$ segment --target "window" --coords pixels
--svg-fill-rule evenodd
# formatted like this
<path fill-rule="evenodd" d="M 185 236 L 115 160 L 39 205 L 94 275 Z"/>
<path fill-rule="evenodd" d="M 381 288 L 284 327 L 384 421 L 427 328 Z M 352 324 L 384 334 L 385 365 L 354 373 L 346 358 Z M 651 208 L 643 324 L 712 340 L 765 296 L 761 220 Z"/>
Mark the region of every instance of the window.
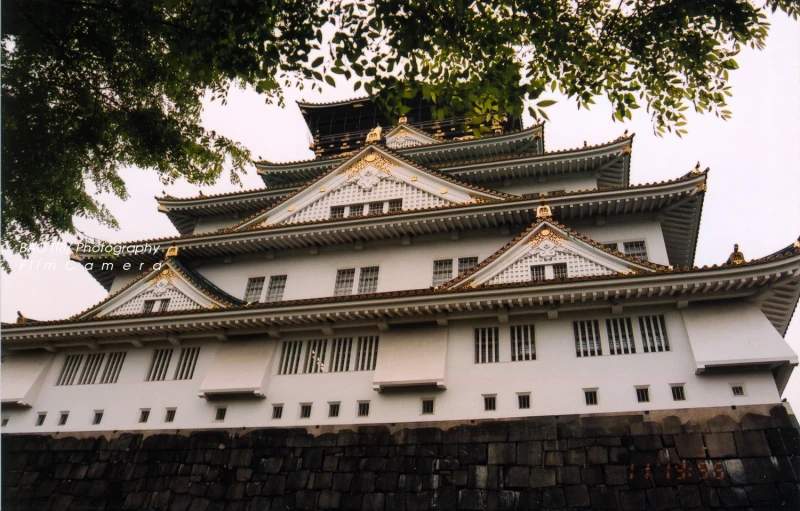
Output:
<path fill-rule="evenodd" d="M 637 401 L 640 403 L 645 403 L 650 401 L 649 391 L 649 387 L 637 387 L 636 390 Z"/>
<path fill-rule="evenodd" d="M 496 396 L 484 396 L 484 407 L 485 411 L 495 411 L 496 409 Z"/>
<path fill-rule="evenodd" d="M 598 390 L 584 390 L 585 396 L 585 401 L 586 405 L 598 405 Z"/>
<path fill-rule="evenodd" d="M 546 279 L 545 274 L 545 266 L 531 266 L 531 281 L 542 281 Z"/>
<path fill-rule="evenodd" d="M 227 409 L 226 407 L 218 407 L 216 410 L 215 417 L 215 421 L 221 422 L 225 420 Z"/>
<path fill-rule="evenodd" d="M 458 258 L 458 275 L 462 275 L 473 268 L 478 264 L 478 257 L 467 257 L 463 258 Z"/>
<path fill-rule="evenodd" d="M 279 275 L 277 276 L 271 276 L 270 279 L 267 292 L 266 299 L 267 302 L 280 301 L 283 299 L 283 295 L 287 279 L 287 275 Z"/>
<path fill-rule="evenodd" d="M 281 405 L 274 404 L 273 406 L 272 419 L 281 419 L 282 415 L 283 407 L 282 403 Z"/>
<path fill-rule="evenodd" d="M 530 394 L 524 393 L 526 394 L 518 394 L 518 403 L 519 409 L 530 409 Z"/>
<path fill-rule="evenodd" d="M 149 419 L 150 411 L 149 409 L 142 409 L 141 411 L 140 409 L 139 423 L 147 423 Z"/>
<path fill-rule="evenodd" d="M 163 312 L 167 310 L 169 303 L 170 299 L 161 299 L 157 300 L 145 300 L 143 307 L 143 314 L 151 313 L 155 310 L 158 310 L 158 312 Z"/>
<path fill-rule="evenodd" d="M 344 218 L 345 208 L 344 206 L 335 206 L 330 208 L 330 217 L 331 219 L 335 219 Z"/>
<path fill-rule="evenodd" d="M 499 332 L 497 327 L 492 327 L 488 328 L 477 328 L 474 330 L 475 340 L 475 363 L 489 363 L 498 362 L 499 358 Z"/>
<path fill-rule="evenodd" d="M 88 355 L 78 380 L 78 385 L 94 384 L 98 375 L 102 364 L 105 357 L 105 353 L 94 353 Z"/>
<path fill-rule="evenodd" d="M 358 216 L 362 216 L 364 213 L 364 206 L 363 204 L 359 204 L 357 205 L 353 205 L 349 206 L 349 217 Z"/>
<path fill-rule="evenodd" d="M 310 404 L 302 404 L 301 407 L 300 414 L 300 418 L 310 418 L 311 414 L 311 409 L 312 405 Z"/>
<path fill-rule="evenodd" d="M 389 201 L 388 206 L 388 212 L 395 212 L 402 211 L 402 199 L 395 199 L 397 200 L 393 200 Z"/>
<path fill-rule="evenodd" d="M 143 312 L 145 314 L 153 312 L 154 308 L 155 305 L 157 300 L 146 300 L 144 301 Z"/>
<path fill-rule="evenodd" d="M 244 297 L 244 301 L 249 303 L 254 302 L 259 302 L 261 296 L 265 281 L 265 277 L 256 277 L 254 278 L 249 278 L 248 280 Z"/>
<path fill-rule="evenodd" d="M 61 412 L 59 419 L 58 425 L 61 426 L 67 425 L 66 424 L 69 416 L 69 412 Z"/>
<path fill-rule="evenodd" d="M 360 269 L 359 285 L 358 294 L 374 293 L 377 291 L 377 287 L 379 271 L 379 267 L 366 267 Z"/>
<path fill-rule="evenodd" d="M 434 400 L 432 399 L 423 399 L 422 402 L 422 414 L 425 415 L 432 415 L 434 412 Z"/>
<path fill-rule="evenodd" d="M 331 418 L 335 418 L 339 416 L 340 403 L 330 403 L 329 406 L 329 417 Z"/>
<path fill-rule="evenodd" d="M 350 360 L 352 348 L 352 338 L 339 338 L 333 339 L 332 346 L 331 359 L 329 369 L 330 372 L 343 372 L 349 370 Z"/>
<path fill-rule="evenodd" d="M 100 378 L 100 383 L 103 384 L 117 383 L 122 367 L 126 357 L 126 352 L 111 352 L 109 356 L 102 374 Z"/>
<path fill-rule="evenodd" d="M 355 269 L 344 269 L 342 270 L 338 270 L 337 273 L 334 292 L 334 296 L 344 296 L 351 295 L 355 276 Z"/>
<path fill-rule="evenodd" d="M 299 366 L 300 356 L 302 345 L 302 341 L 284 341 L 282 346 L 278 375 L 290 374 L 297 374 Z"/>
<path fill-rule="evenodd" d="M 671 385 L 672 396 L 674 401 L 682 401 L 686 400 L 685 393 L 684 385 L 680 384 L 680 385 Z"/>
<path fill-rule="evenodd" d="M 657 352 L 670 351 L 665 322 L 665 318 L 662 314 L 655 316 L 650 316 L 640 317 L 639 321 L 643 345 L 643 349 L 645 353 L 652 352 Z"/>
<path fill-rule="evenodd" d="M 101 423 L 103 416 L 103 411 L 95 411 L 93 416 L 92 425 L 98 425 Z"/>
<path fill-rule="evenodd" d="M 610 249 L 614 251 L 617 251 L 618 249 L 618 244 L 616 243 L 604 243 L 603 246 Z"/>
<path fill-rule="evenodd" d="M 171 359 L 173 349 L 160 349 L 155 351 L 151 362 L 146 381 L 162 381 L 166 379 L 167 372 Z"/>
<path fill-rule="evenodd" d="M 382 202 L 374 202 L 368 204 L 368 214 L 375 214 L 382 213 L 383 211 L 384 203 Z"/>
<path fill-rule="evenodd" d="M 568 277 L 567 264 L 565 263 L 553 264 L 554 279 L 564 279 Z"/>
<path fill-rule="evenodd" d="M 598 320 L 588 320 L 586 321 L 577 321 L 573 322 L 574 336 L 575 341 L 576 355 L 580 357 L 598 356 L 602 355 L 602 350 Z"/>
<path fill-rule="evenodd" d="M 361 417 L 366 417 L 369 415 L 370 403 L 368 402 L 359 402 L 358 405 L 358 416 Z"/>
<path fill-rule="evenodd" d="M 733 385 L 731 388 L 734 396 L 744 396 L 745 394 L 744 387 L 741 385 Z"/>
<path fill-rule="evenodd" d="M 8 425 L 9 421 L 9 419 L 7 418 L 2 418 L 2 421 L 0 423 L 2 426 L 2 427 L 6 427 Z"/>
<path fill-rule="evenodd" d="M 645 242 L 643 241 L 633 241 L 631 242 L 624 242 L 623 245 L 625 255 L 633 257 L 638 259 L 642 261 L 648 261 L 648 257 Z"/>
<path fill-rule="evenodd" d="M 169 305 L 170 301 L 170 299 L 162 299 L 164 300 L 160 300 L 159 307 L 159 312 L 163 312 L 166 311 Z"/>
<path fill-rule="evenodd" d="M 56 383 L 57 386 L 70 385 L 74 383 L 78 370 L 83 359 L 82 353 L 77 355 L 70 355 L 66 357 L 65 361 Z"/>
<path fill-rule="evenodd" d="M 628 354 L 635 353 L 635 345 L 633 336 L 632 323 L 631 318 L 614 318 L 606 320 L 609 348 L 610 355 Z"/>
<path fill-rule="evenodd" d="M 304 363 L 304 373 L 319 373 L 324 371 L 324 363 L 327 350 L 327 340 L 309 340 L 306 344 L 306 353 Z"/>
<path fill-rule="evenodd" d="M 47 413 L 39 413 L 37 417 L 35 425 L 38 427 L 43 425 L 45 421 Z"/>
<path fill-rule="evenodd" d="M 176 413 L 176 409 L 172 408 L 173 409 L 167 409 L 166 411 L 165 418 L 164 422 L 170 423 L 174 421 Z"/>
<path fill-rule="evenodd" d="M 366 336 L 362 337 L 358 337 L 357 346 L 355 365 L 355 371 L 369 371 L 374 370 L 377 358 L 379 340 L 379 336 Z"/>
<path fill-rule="evenodd" d="M 436 287 L 440 286 L 452 279 L 453 265 L 452 259 L 446 259 L 444 260 L 435 260 L 433 263 L 433 286 Z"/>
<path fill-rule="evenodd" d="M 174 376 L 174 380 L 187 380 L 192 379 L 196 364 L 199 355 L 200 347 L 193 347 L 189 348 L 182 348 L 180 354 Z"/>
<path fill-rule="evenodd" d="M 510 326 L 511 350 L 511 361 L 536 360 L 535 348 L 534 325 Z"/>

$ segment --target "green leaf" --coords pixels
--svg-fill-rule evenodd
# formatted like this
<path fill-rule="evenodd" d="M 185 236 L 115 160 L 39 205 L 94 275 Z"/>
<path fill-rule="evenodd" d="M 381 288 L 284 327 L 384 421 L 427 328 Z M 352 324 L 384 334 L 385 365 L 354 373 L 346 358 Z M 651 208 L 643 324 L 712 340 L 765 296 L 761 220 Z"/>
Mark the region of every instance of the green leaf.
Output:
<path fill-rule="evenodd" d="M 324 61 L 324 57 L 318 57 L 312 62 L 311 66 L 315 68 L 320 66 Z"/>

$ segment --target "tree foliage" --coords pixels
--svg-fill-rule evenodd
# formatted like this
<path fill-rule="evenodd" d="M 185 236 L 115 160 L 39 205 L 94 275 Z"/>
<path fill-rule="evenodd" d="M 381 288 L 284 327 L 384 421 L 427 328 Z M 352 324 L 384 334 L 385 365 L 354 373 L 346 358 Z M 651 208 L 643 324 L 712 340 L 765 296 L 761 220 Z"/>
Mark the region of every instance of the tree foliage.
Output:
<path fill-rule="evenodd" d="M 338 75 L 373 97 L 395 118 L 407 112 L 409 99 L 421 96 L 435 103 L 438 118 L 468 115 L 477 135 L 505 112 L 520 116 L 526 99 L 533 117 L 545 117 L 549 91 L 559 91 L 587 109 L 599 95 L 610 99 L 615 120 L 630 118 L 633 110 L 646 106 L 657 132 L 685 133 L 685 112 L 690 108 L 728 118 L 729 72 L 737 68 L 735 57 L 744 46 L 763 47 L 768 31 L 765 11 L 782 10 L 797 19 L 800 0 L 768 0 L 761 6 L 741 0 L 503 0 L 491 2 L 456 0 L 353 0 L 318 2 L 285 0 L 220 2 L 213 0 L 9 0 L 2 3 L 2 246 L 18 253 L 25 244 L 45 242 L 75 231 L 74 217 L 87 217 L 115 227 L 115 219 L 95 198 L 96 192 L 110 192 L 125 199 L 127 192 L 117 170 L 125 165 L 155 170 L 166 184 L 182 178 L 196 184 L 212 184 L 227 166 L 235 183 L 249 163 L 249 151 L 234 141 L 207 130 L 200 124 L 201 100 L 208 91 L 223 102 L 230 87 L 250 85 L 269 101 L 281 102 L 285 87 L 335 85 Z"/>

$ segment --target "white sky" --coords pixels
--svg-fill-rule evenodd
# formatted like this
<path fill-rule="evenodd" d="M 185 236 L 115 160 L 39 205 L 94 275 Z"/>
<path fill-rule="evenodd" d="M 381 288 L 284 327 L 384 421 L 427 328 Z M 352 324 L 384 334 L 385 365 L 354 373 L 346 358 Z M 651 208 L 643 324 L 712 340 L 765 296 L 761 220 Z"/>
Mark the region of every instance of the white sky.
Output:
<path fill-rule="evenodd" d="M 699 266 L 725 262 L 736 242 L 748 259 L 764 256 L 792 243 L 800 234 L 800 32 L 798 24 L 781 15 L 772 17 L 773 25 L 765 51 L 745 50 L 738 58 L 740 69 L 732 73 L 733 98 L 729 101 L 733 119 L 726 122 L 711 116 L 689 116 L 688 135 L 681 139 L 674 136 L 655 137 L 644 107 L 634 112 L 634 121 L 623 123 L 613 122 L 608 104 L 600 101 L 591 111 L 577 110 L 575 104 L 563 98 L 547 111 L 551 120 L 545 127 L 546 150 L 556 150 L 615 140 L 625 129 L 635 133 L 630 179 L 634 183 L 645 183 L 677 178 L 692 169 L 699 159 L 703 168 L 711 167 L 695 262 Z M 227 105 L 209 104 L 203 116 L 206 127 L 239 141 L 252 150 L 254 157 L 277 162 L 306 159 L 314 155 L 308 150 L 307 129 L 294 101 L 300 98 L 313 101 L 331 101 L 353 97 L 352 88 L 342 84 L 339 89 L 327 88 L 324 95 L 303 91 L 287 91 L 286 109 L 265 105 L 262 97 L 251 91 L 232 91 Z M 107 292 L 86 272 L 79 267 L 71 271 L 64 268 L 69 256 L 64 253 L 33 254 L 28 265 L 56 262 L 56 271 L 21 269 L 21 258 L 6 254 L 14 271 L 1 276 L 0 318 L 5 322 L 15 322 L 18 309 L 26 316 L 41 320 L 66 318 L 102 300 Z M 164 191 L 178 197 L 197 195 L 199 188 L 182 182 L 165 188 L 151 170 L 129 169 L 123 172 L 131 197 L 126 203 L 108 196 L 105 201 L 120 222 L 121 230 L 111 231 L 82 220 L 78 225 L 87 235 L 115 242 L 171 236 L 177 233 L 165 215 L 158 212 L 154 197 Z M 800 411 L 800 369 L 793 376 L 784 396 Z M 796 315 L 785 338 L 800 353 L 800 313 Z M 223 178 L 216 186 L 202 189 L 206 194 L 238 190 Z M 245 189 L 258 188 L 264 185 L 253 169 L 244 179 Z"/>

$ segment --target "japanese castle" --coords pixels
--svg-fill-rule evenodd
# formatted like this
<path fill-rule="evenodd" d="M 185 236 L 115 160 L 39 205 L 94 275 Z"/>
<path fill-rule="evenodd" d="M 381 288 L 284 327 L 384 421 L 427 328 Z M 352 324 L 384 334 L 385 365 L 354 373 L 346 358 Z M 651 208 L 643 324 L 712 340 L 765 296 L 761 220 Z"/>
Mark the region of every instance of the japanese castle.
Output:
<path fill-rule="evenodd" d="M 798 358 L 783 338 L 800 295 L 800 242 L 787 240 L 787 248 L 749 260 L 736 246 L 729 259 L 709 267 L 693 266 L 709 172 L 698 168 L 677 170 L 672 181 L 631 185 L 630 170 L 633 136 L 570 150 L 546 151 L 544 124 L 522 127 L 520 119 L 507 117 L 482 138 L 463 130 L 464 119 L 434 121 L 424 102 L 393 123 L 367 98 L 333 103 L 299 105 L 313 138 L 314 159 L 286 163 L 256 162 L 263 189 L 187 198 L 159 197 L 158 208 L 177 228 L 175 237 L 126 243 L 160 245 L 158 253 L 126 251 L 114 257 L 85 248 L 72 254 L 110 294 L 102 302 L 70 318 L 49 322 L 24 318 L 3 328 L 2 401 L 3 433 L 284 427 L 457 421 L 777 404 Z"/>

